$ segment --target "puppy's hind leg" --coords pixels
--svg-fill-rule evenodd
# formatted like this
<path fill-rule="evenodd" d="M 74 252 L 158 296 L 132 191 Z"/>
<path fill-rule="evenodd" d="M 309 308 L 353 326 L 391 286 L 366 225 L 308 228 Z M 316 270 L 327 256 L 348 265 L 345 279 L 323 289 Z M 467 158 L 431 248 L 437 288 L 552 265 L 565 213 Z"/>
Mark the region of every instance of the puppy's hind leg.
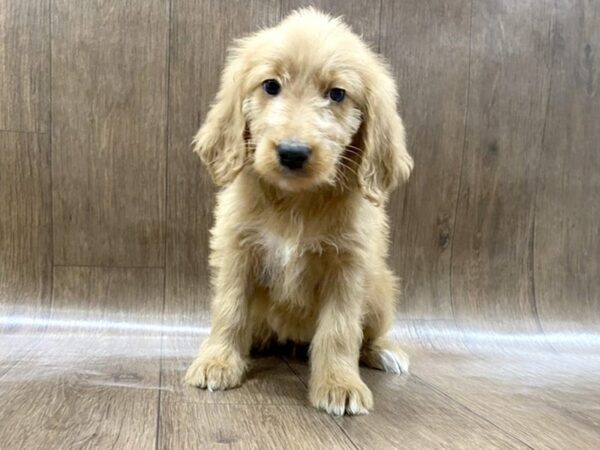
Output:
<path fill-rule="evenodd" d="M 269 295 L 265 288 L 257 287 L 250 302 L 250 320 L 253 325 L 251 348 L 251 356 L 263 356 L 272 353 L 277 344 L 276 340 L 276 336 L 274 332 L 267 322 L 266 318 L 268 314 L 269 302 Z"/>
<path fill-rule="evenodd" d="M 367 366 L 395 374 L 408 373 L 409 365 L 409 357 L 392 338 L 387 336 L 393 322 L 395 313 L 394 309 L 395 299 L 398 293 L 397 280 L 391 271 L 385 269 L 377 274 L 370 287 L 367 313 L 364 319 L 363 341 L 360 358 L 360 362 Z"/>
<path fill-rule="evenodd" d="M 396 374 L 407 374 L 409 370 L 409 357 L 391 338 L 382 337 L 363 346 L 360 359 L 361 363 L 369 367 Z"/>

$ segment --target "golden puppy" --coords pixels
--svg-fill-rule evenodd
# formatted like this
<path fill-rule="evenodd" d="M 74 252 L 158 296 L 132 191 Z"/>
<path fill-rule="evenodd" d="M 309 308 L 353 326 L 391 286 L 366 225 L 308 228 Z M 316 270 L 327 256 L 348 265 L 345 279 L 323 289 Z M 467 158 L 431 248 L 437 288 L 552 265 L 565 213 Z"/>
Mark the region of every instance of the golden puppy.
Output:
<path fill-rule="evenodd" d="M 413 162 L 405 147 L 404 127 L 396 109 L 397 91 L 388 67 L 343 23 L 310 8 L 291 13 L 281 24 L 238 41 L 229 56 L 216 100 L 195 139 L 195 148 L 217 184 L 225 187 L 218 194 L 215 225 L 212 230 L 210 263 L 215 275 L 211 332 L 185 377 L 189 384 L 214 391 L 239 386 L 246 370 L 250 348 L 275 340 L 310 343 L 310 403 L 332 414 L 363 414 L 373 407 L 372 394 L 359 375 L 359 358 L 369 366 L 396 373 L 408 370 L 408 358 L 386 336 L 394 317 L 397 280 L 387 266 L 388 226 L 384 208 L 389 192 L 409 175 Z"/>

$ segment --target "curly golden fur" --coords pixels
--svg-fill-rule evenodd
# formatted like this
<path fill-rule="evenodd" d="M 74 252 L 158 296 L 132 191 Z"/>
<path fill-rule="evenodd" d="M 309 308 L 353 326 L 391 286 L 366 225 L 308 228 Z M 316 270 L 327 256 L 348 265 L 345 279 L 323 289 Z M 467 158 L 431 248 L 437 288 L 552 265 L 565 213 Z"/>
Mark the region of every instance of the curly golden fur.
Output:
<path fill-rule="evenodd" d="M 397 373 L 408 370 L 408 357 L 385 336 L 393 320 L 397 281 L 386 262 L 389 235 L 385 206 L 390 191 L 408 178 L 413 163 L 405 147 L 404 127 L 396 109 L 396 87 L 387 65 L 343 22 L 311 9 L 294 12 L 280 24 L 238 41 L 229 54 L 217 98 L 195 139 L 195 148 L 216 183 L 224 188 L 218 193 L 215 224 L 212 230 L 210 264 L 215 276 L 211 332 L 185 377 L 188 384 L 212 390 L 231 388 L 242 383 L 251 347 L 264 345 L 274 340 L 310 343 L 311 376 L 308 396 L 313 405 L 333 414 L 364 414 L 373 407 L 372 394 L 359 376 L 359 359 L 370 366 Z M 301 170 L 288 170 L 278 156 L 278 145 L 289 138 L 310 148 L 310 155 Z M 276 80 L 281 91 L 270 95 L 264 88 L 264 80 Z M 329 97 L 332 88 L 345 89 L 346 96 L 339 102 Z"/>

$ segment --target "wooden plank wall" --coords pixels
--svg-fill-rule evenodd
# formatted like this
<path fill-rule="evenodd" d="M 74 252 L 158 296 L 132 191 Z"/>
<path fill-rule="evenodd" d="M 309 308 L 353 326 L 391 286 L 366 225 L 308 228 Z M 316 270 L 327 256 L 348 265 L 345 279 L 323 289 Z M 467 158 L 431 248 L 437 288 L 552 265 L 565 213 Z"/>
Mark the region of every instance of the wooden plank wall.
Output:
<path fill-rule="evenodd" d="M 376 2 L 320 0 L 312 4 L 336 14 L 344 14 L 348 22 L 388 58 L 398 80 L 411 153 L 416 167 L 409 184 L 394 195 L 389 209 L 394 222 L 391 263 L 404 280 L 405 293 L 399 304 L 399 319 L 442 320 L 460 327 L 529 332 L 593 329 L 600 321 L 600 219 L 600 57 L 600 5 L 593 1 L 485 0 L 417 0 Z M 0 2 L 0 297 L 4 303 L 39 309 L 50 304 L 53 265 L 61 279 L 75 279 L 82 266 L 129 269 L 128 277 L 143 276 L 133 284 L 143 283 L 148 273 L 131 268 L 153 268 L 153 276 L 164 277 L 165 320 L 191 325 L 205 320 L 207 305 L 207 240 L 215 191 L 189 144 L 216 89 L 225 49 L 232 38 L 271 24 L 305 2 L 293 0 L 245 1 L 190 0 L 110 1 L 25 0 Z"/>
<path fill-rule="evenodd" d="M 77 2 L 54 0 L 52 4 L 51 21 L 51 54 L 52 88 L 51 129 L 53 164 L 54 262 L 59 265 L 87 265 L 153 267 L 164 266 L 165 189 L 169 7 L 164 0 L 129 2 Z"/>
<path fill-rule="evenodd" d="M 51 296 L 53 254 L 51 212 L 51 152 L 48 132 L 50 87 L 49 82 L 49 12 L 47 0 L 26 2 L 0 2 L 0 314 L 14 314 L 18 308 L 28 307 L 35 314 L 48 310 Z"/>

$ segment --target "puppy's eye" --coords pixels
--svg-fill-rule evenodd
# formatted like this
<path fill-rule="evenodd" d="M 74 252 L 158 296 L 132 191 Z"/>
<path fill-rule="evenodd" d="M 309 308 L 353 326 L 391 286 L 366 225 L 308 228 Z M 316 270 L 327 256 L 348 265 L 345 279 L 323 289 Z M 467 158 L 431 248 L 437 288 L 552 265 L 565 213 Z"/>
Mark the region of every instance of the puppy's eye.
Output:
<path fill-rule="evenodd" d="M 329 98 L 333 101 L 339 103 L 343 101 L 345 97 L 345 90 L 341 88 L 337 88 L 335 87 L 329 90 L 328 94 Z"/>
<path fill-rule="evenodd" d="M 263 89 L 268 95 L 275 96 L 279 94 L 281 89 L 281 85 L 280 84 L 277 80 L 273 79 L 269 79 L 262 82 Z"/>

